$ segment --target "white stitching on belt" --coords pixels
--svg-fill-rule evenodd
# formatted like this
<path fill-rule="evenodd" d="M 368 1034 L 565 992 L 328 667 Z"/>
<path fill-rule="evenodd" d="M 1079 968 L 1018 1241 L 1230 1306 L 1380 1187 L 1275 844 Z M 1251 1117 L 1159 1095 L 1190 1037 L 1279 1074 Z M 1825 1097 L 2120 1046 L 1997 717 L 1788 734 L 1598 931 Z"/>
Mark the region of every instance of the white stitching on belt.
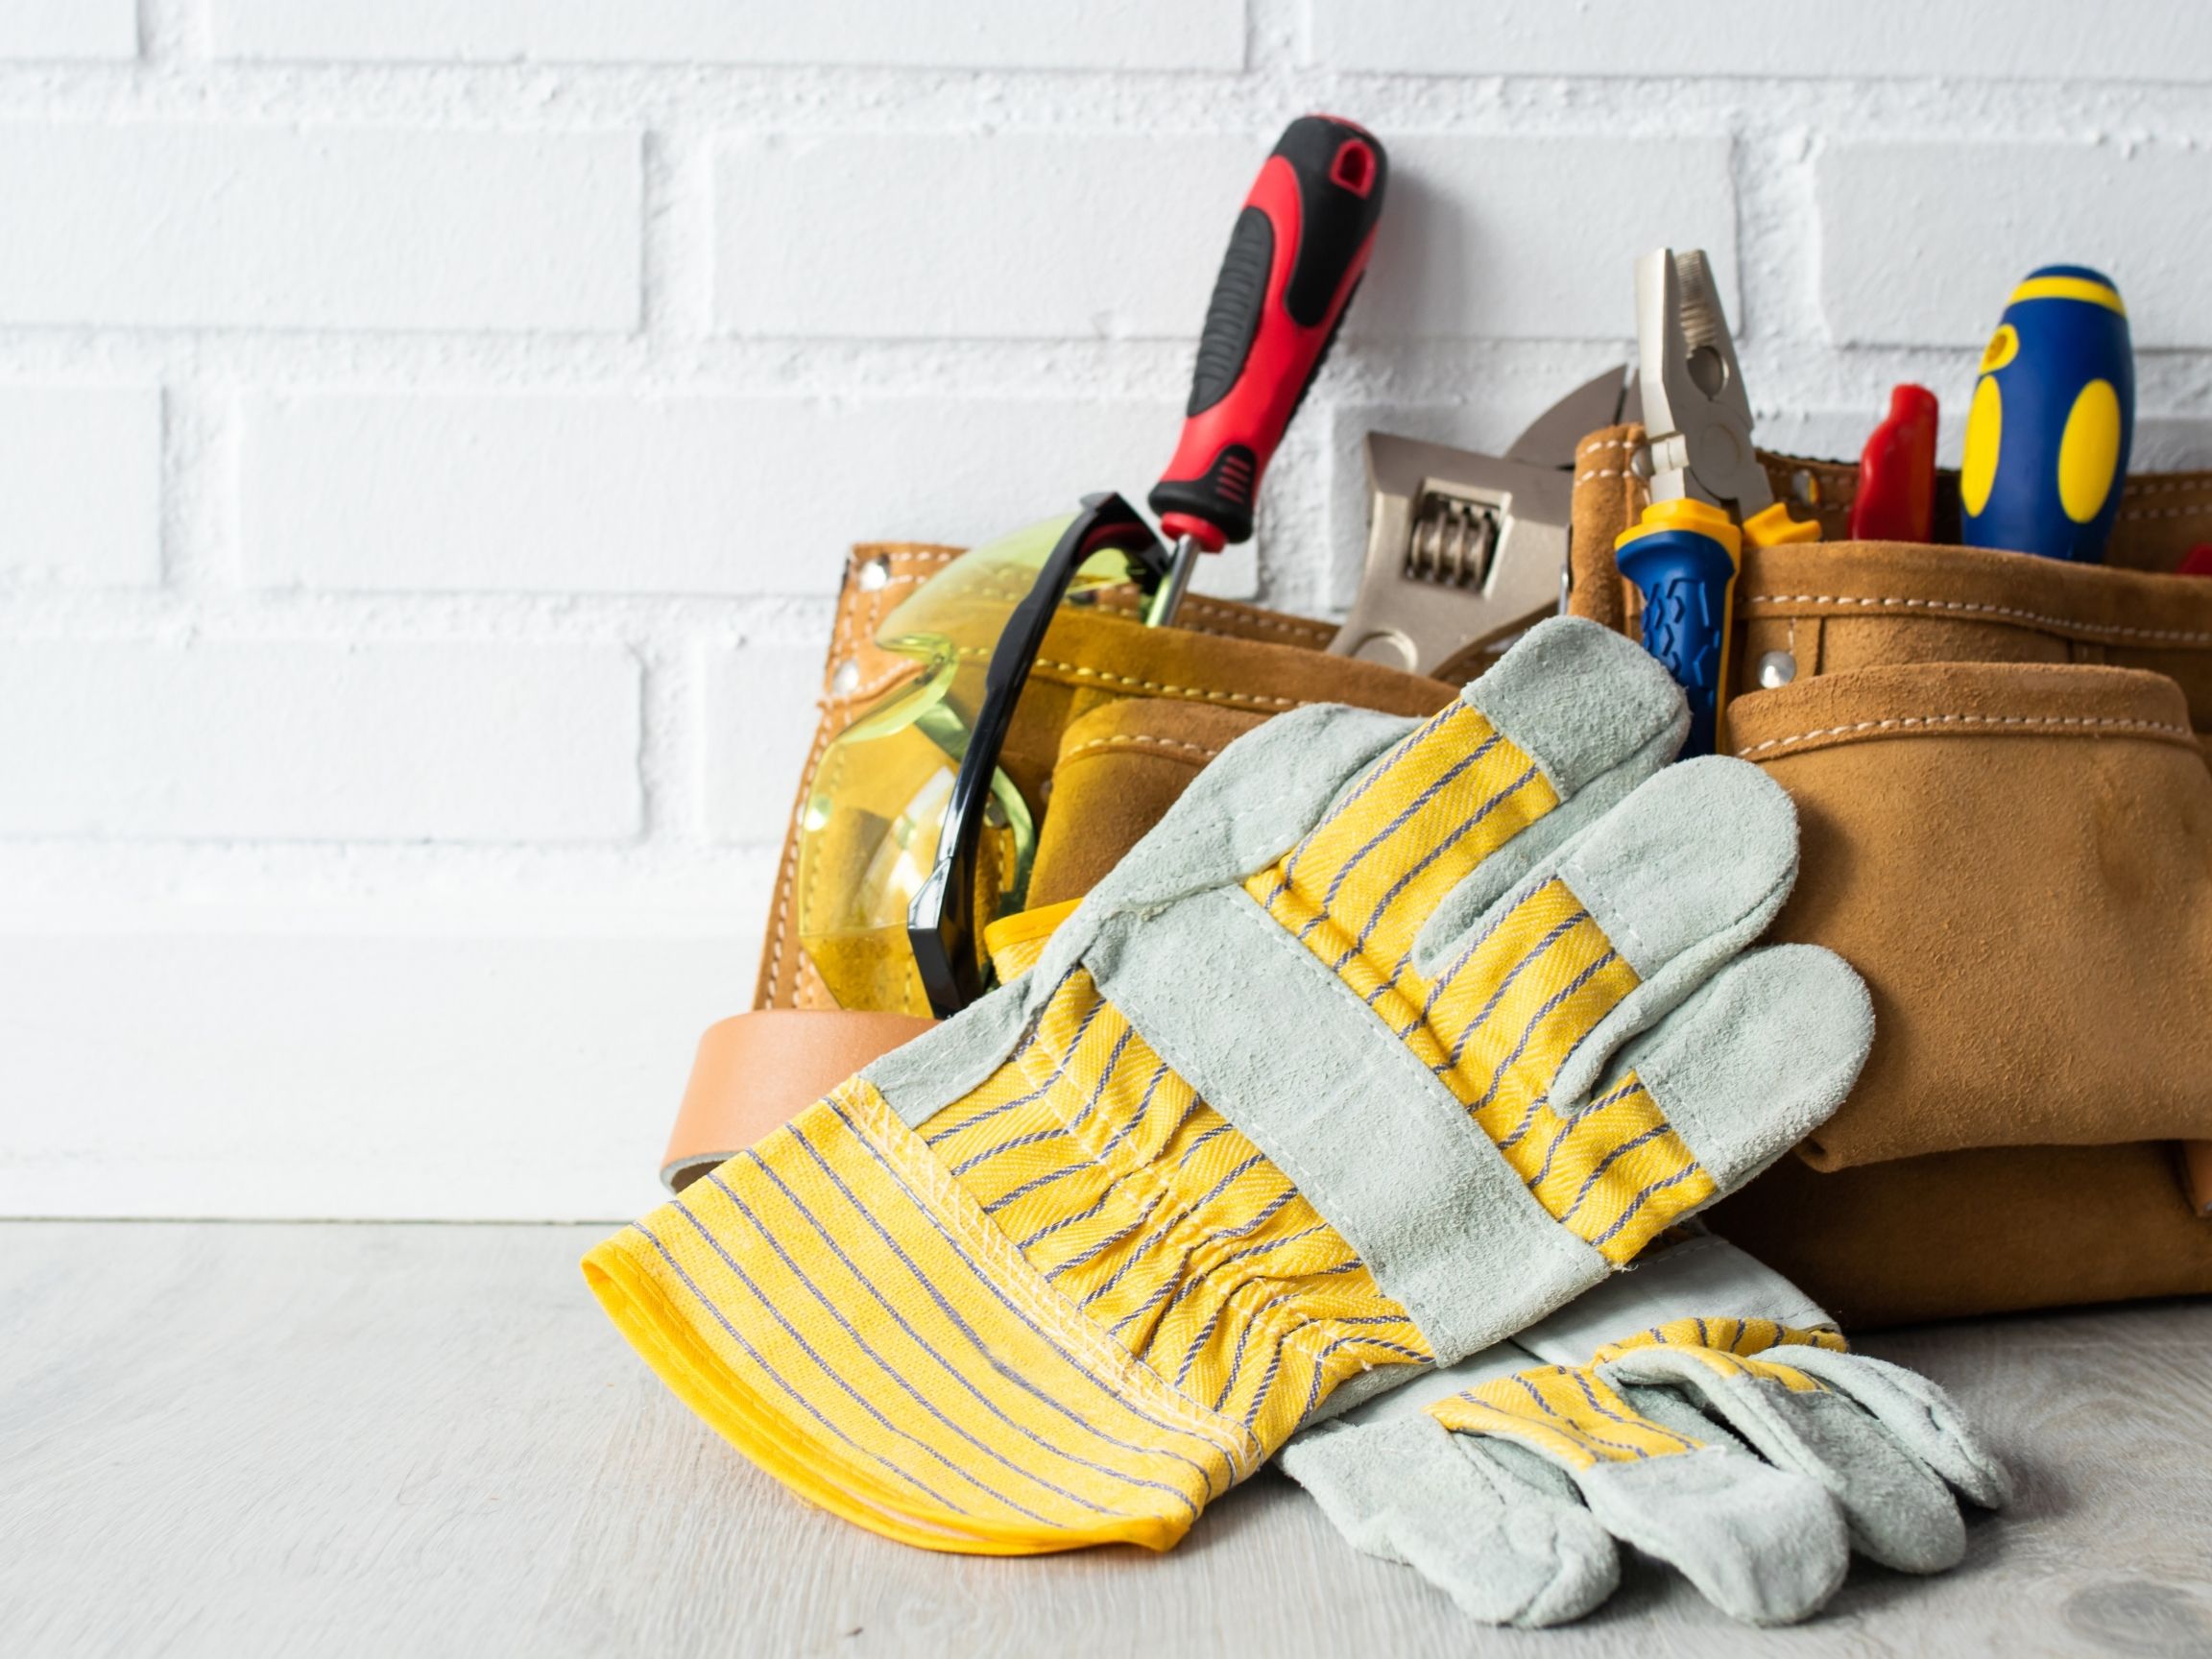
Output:
<path fill-rule="evenodd" d="M 2175 478 L 2128 481 L 2125 485 L 2124 499 L 2143 495 L 2189 491 L 2212 491 L 2212 475 L 2200 473 Z"/>
<path fill-rule="evenodd" d="M 2144 628 L 2091 622 L 1996 605 L 1889 596 L 1846 596 L 1801 594 L 1754 594 L 1743 604 L 1800 604 L 1892 607 L 1988 615 L 2090 633 L 2183 643 L 2212 644 L 2212 632 L 2204 631 Z"/>
<path fill-rule="evenodd" d="M 1735 751 L 1739 757 L 1816 738 L 1843 735 L 1868 731 L 1961 726 L 1982 726 L 2016 729 L 2103 729 L 2178 737 L 2194 743 L 2198 740 L 2192 728 L 2161 722 L 2100 717 L 2006 717 L 1951 714 L 1926 717 L 1904 717 L 1858 722 L 1771 739 Z"/>

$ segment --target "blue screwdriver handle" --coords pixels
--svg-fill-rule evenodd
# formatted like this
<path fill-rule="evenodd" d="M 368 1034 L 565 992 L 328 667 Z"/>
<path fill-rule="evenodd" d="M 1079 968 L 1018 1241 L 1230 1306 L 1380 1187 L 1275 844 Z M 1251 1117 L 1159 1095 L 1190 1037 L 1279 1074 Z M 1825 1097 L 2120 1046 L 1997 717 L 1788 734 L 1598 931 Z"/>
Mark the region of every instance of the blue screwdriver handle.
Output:
<path fill-rule="evenodd" d="M 1969 545 L 2087 563 L 2101 562 L 2119 508 L 2132 437 L 2134 392 L 2128 321 L 2119 294 L 2107 277 L 2084 266 L 2047 266 L 2033 272 L 2014 290 L 1982 359 L 1968 418 L 1960 477 L 1962 541 Z"/>
<path fill-rule="evenodd" d="M 1627 539 L 1616 553 L 1620 570 L 1643 594 L 1642 643 L 1684 690 L 1691 711 L 1691 731 L 1680 755 L 1685 758 L 1716 752 L 1726 670 L 1730 598 L 1738 568 L 1738 555 L 1719 540 L 1694 530 L 1651 529 Z"/>

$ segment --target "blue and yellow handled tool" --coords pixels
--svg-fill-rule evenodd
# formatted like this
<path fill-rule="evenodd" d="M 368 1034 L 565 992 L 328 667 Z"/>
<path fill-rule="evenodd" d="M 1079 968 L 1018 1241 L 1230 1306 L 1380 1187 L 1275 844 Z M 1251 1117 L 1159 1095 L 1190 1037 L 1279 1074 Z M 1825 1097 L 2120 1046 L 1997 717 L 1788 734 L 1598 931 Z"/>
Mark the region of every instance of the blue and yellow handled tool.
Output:
<path fill-rule="evenodd" d="M 2131 445 L 2134 396 L 2129 327 L 2121 296 L 2108 278 L 2087 267 L 2056 265 L 2037 269 L 2014 290 L 1983 357 L 1968 418 L 1960 480 L 1962 541 L 1968 545 L 2035 554 L 2074 562 L 2100 562 L 2116 515 Z"/>
<path fill-rule="evenodd" d="M 1763 546 L 1820 540 L 1817 523 L 1794 521 L 1773 497 L 1767 473 L 1752 445 L 1752 416 L 1716 283 L 1703 252 L 1661 249 L 1637 261 L 1637 290 L 1642 409 L 1651 463 L 1650 500 L 1639 522 L 1616 540 L 1617 565 L 1643 594 L 1642 641 L 1687 693 L 1693 721 L 1682 757 L 1715 753 L 1723 741 L 1732 597 L 1743 542 Z"/>

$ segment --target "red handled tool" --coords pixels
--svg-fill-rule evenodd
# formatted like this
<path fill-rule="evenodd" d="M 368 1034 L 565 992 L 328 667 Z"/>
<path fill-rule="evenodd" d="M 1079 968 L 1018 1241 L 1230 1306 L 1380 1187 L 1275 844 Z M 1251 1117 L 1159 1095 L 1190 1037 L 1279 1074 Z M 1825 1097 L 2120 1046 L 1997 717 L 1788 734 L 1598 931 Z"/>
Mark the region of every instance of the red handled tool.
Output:
<path fill-rule="evenodd" d="M 1147 611 L 1148 623 L 1171 621 L 1198 553 L 1243 541 L 1252 534 L 1254 501 L 1265 468 L 1325 356 L 1368 261 L 1384 197 L 1387 164 L 1381 143 L 1352 121 L 1309 114 L 1290 123 L 1263 165 L 1238 216 L 1214 290 L 1200 339 L 1182 437 L 1165 475 L 1147 497 L 1166 533 L 1176 540 L 1173 568 Z"/>
<path fill-rule="evenodd" d="M 1888 415 L 1872 432 L 1861 457 L 1857 489 L 1849 511 L 1848 535 L 1851 539 L 1928 542 L 1933 541 L 1938 406 L 1936 397 L 1924 387 L 1908 383 L 1893 387 Z"/>

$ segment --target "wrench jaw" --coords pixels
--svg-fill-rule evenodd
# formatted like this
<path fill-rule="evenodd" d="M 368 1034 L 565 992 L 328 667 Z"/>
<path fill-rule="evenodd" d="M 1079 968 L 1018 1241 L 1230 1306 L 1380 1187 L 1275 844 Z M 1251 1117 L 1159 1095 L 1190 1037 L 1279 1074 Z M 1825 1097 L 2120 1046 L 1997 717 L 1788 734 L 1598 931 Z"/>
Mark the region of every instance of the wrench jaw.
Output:
<path fill-rule="evenodd" d="M 1330 651 L 1449 681 L 1470 679 L 1525 630 L 1565 604 L 1575 454 L 1584 436 L 1635 417 L 1635 381 L 1624 364 L 1605 371 L 1563 397 L 1526 427 L 1503 458 L 1374 432 L 1365 440 L 1370 493 L 1369 536 L 1360 590 Z"/>
<path fill-rule="evenodd" d="M 1372 501 L 1366 561 L 1358 597 L 1329 650 L 1441 679 L 1458 678 L 1554 609 L 1566 552 L 1573 480 L 1570 471 L 1377 433 L 1365 441 Z"/>

